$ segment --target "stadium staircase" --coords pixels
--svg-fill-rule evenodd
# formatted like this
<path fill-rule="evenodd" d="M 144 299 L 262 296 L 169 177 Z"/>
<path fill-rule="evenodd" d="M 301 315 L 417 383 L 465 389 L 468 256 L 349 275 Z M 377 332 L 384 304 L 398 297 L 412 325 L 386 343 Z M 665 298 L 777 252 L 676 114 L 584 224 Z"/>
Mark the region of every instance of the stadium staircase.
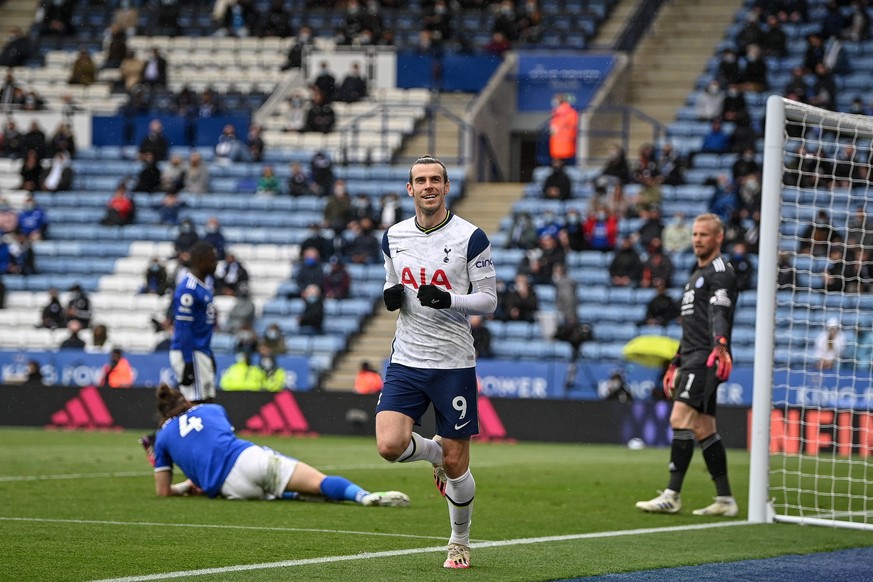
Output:
<path fill-rule="evenodd" d="M 16 26 L 26 33 L 32 25 L 38 4 L 38 0 L 8 0 L 0 6 L 0 18 L 4 24 L 3 32 L 6 32 Z"/>
<path fill-rule="evenodd" d="M 724 32 L 733 21 L 738 9 L 743 5 L 742 0 L 675 0 L 664 4 L 646 37 L 642 39 L 631 56 L 632 71 L 629 80 L 627 105 L 664 125 L 671 123 L 690 92 L 694 90 L 698 77 L 724 36 Z M 651 123 L 635 118 L 631 121 L 628 155 L 635 156 L 641 145 L 652 141 L 652 128 Z M 595 44 L 601 45 L 613 39 L 622 20 L 627 17 L 628 2 L 621 2 L 595 39 Z M 592 144 L 592 158 L 604 159 L 609 144 L 618 141 L 614 138 L 594 140 Z M 614 131 L 621 130 L 617 117 Z"/>

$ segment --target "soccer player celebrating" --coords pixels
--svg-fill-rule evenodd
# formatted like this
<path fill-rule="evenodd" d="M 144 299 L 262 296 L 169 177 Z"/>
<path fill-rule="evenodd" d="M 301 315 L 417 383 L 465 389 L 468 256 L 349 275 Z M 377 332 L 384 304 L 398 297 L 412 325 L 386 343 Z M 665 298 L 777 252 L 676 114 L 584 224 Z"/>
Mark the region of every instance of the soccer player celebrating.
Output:
<path fill-rule="evenodd" d="M 674 401 L 670 419 L 673 435 L 669 468 L 670 474 L 667 488 L 655 499 L 635 503 L 639 510 L 656 513 L 677 513 L 681 508 L 680 491 L 693 455 L 695 441 L 700 446 L 708 470 L 714 482 L 717 496 L 710 506 L 692 511 L 695 515 L 736 517 L 738 508 L 730 489 L 725 449 L 716 427 L 716 396 L 719 383 L 728 380 L 732 367 L 730 340 L 737 294 L 736 275 L 726 256 L 721 255 L 725 227 L 715 214 L 702 214 L 695 219 L 692 232 L 693 250 L 697 259 L 697 266 L 685 287 L 681 304 L 682 326 L 683 332 L 679 350 L 664 375 L 663 386 L 666 396 Z"/>
<path fill-rule="evenodd" d="M 157 390 L 157 405 L 162 425 L 156 436 L 154 477 L 157 496 L 201 494 L 229 499 L 268 499 L 297 498 L 299 494 L 318 497 L 333 501 L 352 501 L 365 506 L 408 506 L 408 496 L 398 491 L 370 492 L 342 477 L 326 475 L 303 462 L 236 437 L 224 407 L 213 403 L 193 404 L 178 391 L 162 383 Z M 187 480 L 172 485 L 172 472 L 174 463 L 184 472 Z"/>
<path fill-rule="evenodd" d="M 171 366 L 179 382 L 179 389 L 186 398 L 194 403 L 214 400 L 216 392 L 214 357 L 211 348 L 211 341 L 216 318 L 212 289 L 209 279 L 215 272 L 217 261 L 215 249 L 208 243 L 200 241 L 191 246 L 190 253 L 190 271 L 178 284 L 174 294 L 172 305 L 174 324 L 169 356 Z"/>
<path fill-rule="evenodd" d="M 450 185 L 445 165 L 436 158 L 425 156 L 415 161 L 410 169 L 407 191 L 415 203 L 415 216 L 391 226 L 383 235 L 382 246 L 385 260 L 386 280 L 383 295 L 386 306 L 390 311 L 399 310 L 396 331 L 382 392 L 376 410 L 376 437 L 379 454 L 390 462 L 428 461 L 433 464 L 436 484 L 447 500 L 451 527 L 445 568 L 468 568 L 470 564 L 469 536 L 476 482 L 470 471 L 470 437 L 478 433 L 477 388 L 474 347 L 467 315 L 490 315 L 497 307 L 496 278 L 489 240 L 483 231 L 446 209 L 446 199 Z M 434 407 L 438 436 L 428 440 L 412 430 L 431 403 Z"/>

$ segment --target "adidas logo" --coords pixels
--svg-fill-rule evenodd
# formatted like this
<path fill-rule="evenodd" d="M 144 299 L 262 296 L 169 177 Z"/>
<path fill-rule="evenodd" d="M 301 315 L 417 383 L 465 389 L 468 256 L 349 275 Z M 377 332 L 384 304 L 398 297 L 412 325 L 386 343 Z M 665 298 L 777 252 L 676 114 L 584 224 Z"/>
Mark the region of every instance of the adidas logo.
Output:
<path fill-rule="evenodd" d="M 78 395 L 67 402 L 63 408 L 52 415 L 51 422 L 46 428 L 78 429 L 112 429 L 117 430 L 121 428 L 114 425 L 114 421 L 97 388 L 92 385 L 81 389 Z"/>
<path fill-rule="evenodd" d="M 317 433 L 310 431 L 308 423 L 291 392 L 286 390 L 277 394 L 273 401 L 262 406 L 259 412 L 246 421 L 244 433 L 267 435 L 279 435 L 316 436 Z"/>

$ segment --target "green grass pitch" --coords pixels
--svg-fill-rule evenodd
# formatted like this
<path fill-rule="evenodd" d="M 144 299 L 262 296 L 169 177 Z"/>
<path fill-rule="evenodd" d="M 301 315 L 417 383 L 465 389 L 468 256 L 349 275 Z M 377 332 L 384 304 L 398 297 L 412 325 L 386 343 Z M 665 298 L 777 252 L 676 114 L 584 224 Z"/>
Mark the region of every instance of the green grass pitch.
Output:
<path fill-rule="evenodd" d="M 72 581 L 110 579 L 164 579 L 161 574 L 204 580 L 437 580 L 462 577 L 484 581 L 545 580 L 869 546 L 870 532 L 780 524 L 755 525 L 745 524 L 749 458 L 745 451 L 729 450 L 730 472 L 743 517 L 731 520 L 694 517 L 689 510 L 708 504 L 714 492 L 698 452 L 683 490 L 684 511 L 678 515 L 648 515 L 635 510 L 634 501 L 654 496 L 666 480 L 666 449 L 631 450 L 624 447 L 533 443 L 501 444 L 473 443 L 472 452 L 477 491 L 473 523 L 473 567 L 465 573 L 441 569 L 449 529 L 446 505 L 433 486 L 428 464 L 391 465 L 378 458 L 373 438 L 252 438 L 332 474 L 340 474 L 371 490 L 398 489 L 411 495 L 410 508 L 367 508 L 349 504 L 292 501 L 236 502 L 198 498 L 156 498 L 150 470 L 132 432 L 68 432 L 0 427 L 0 580 Z"/>

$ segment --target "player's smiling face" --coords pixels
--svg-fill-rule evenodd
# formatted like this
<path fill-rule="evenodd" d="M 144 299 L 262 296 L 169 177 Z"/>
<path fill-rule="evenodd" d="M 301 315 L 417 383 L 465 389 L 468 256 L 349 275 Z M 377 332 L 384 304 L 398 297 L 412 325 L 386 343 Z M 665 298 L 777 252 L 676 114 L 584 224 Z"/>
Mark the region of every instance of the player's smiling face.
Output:
<path fill-rule="evenodd" d="M 443 209 L 446 195 L 449 190 L 449 184 L 444 175 L 443 167 L 439 164 L 418 164 L 412 167 L 412 182 L 407 184 L 408 194 L 413 197 L 417 209 L 424 215 L 432 216 Z"/>

